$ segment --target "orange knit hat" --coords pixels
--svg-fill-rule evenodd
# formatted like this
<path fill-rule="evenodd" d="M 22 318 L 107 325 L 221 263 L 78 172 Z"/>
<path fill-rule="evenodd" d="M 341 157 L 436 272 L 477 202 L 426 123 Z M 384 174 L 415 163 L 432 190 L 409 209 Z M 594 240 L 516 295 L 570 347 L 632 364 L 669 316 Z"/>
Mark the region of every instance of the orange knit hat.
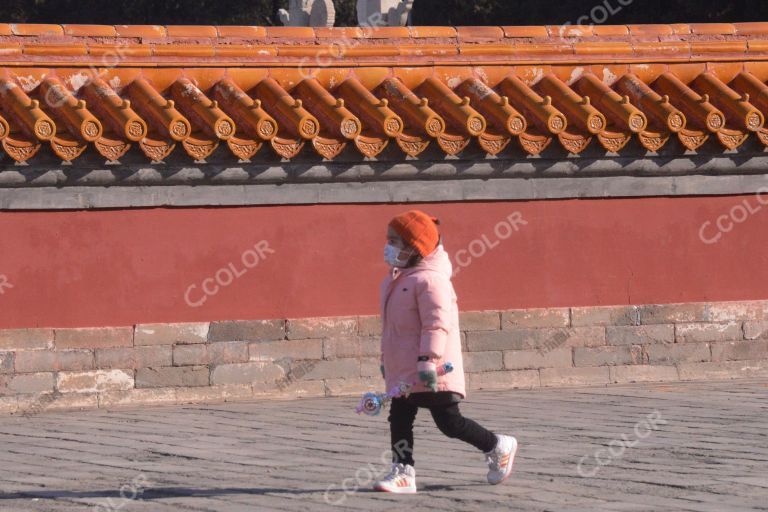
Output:
<path fill-rule="evenodd" d="M 389 225 L 396 231 L 407 244 L 413 246 L 423 258 L 427 256 L 438 246 L 440 236 L 437 227 L 440 223 L 438 219 L 418 210 L 412 210 L 394 217 L 391 221 Z"/>

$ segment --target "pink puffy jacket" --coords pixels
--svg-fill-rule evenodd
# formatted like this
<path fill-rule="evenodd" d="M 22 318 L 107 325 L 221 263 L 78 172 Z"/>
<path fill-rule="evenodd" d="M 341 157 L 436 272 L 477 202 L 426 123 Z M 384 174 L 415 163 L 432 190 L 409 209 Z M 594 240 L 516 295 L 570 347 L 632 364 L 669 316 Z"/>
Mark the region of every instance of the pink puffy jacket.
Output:
<path fill-rule="evenodd" d="M 438 366 L 450 361 L 455 367 L 453 372 L 438 378 L 438 391 L 452 391 L 466 398 L 457 299 L 451 280 L 453 266 L 441 243 L 434 251 L 413 267 L 393 270 L 384 280 L 381 286 L 381 311 L 383 326 L 381 342 L 382 362 L 384 366 L 387 391 L 402 383 L 417 383 L 411 391 L 416 392 L 432 391 L 418 381 L 417 360 L 420 355 L 436 357 Z"/>

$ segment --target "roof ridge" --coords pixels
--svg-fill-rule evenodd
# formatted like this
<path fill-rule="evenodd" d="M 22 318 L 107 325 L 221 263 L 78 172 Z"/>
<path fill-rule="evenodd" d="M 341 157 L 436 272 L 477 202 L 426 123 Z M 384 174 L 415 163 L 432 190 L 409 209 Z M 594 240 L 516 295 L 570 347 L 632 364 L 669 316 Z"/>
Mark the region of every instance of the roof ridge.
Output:
<path fill-rule="evenodd" d="M 574 25 L 570 24 L 531 26 L 459 26 L 363 27 L 301 27 L 238 25 L 113 25 L 79 24 L 5 23 L 0 23 L 0 36 L 34 37 L 39 36 L 106 37 L 188 37 L 192 38 L 261 37 L 309 38 L 317 39 L 345 37 L 354 38 L 389 37 L 418 39 L 427 38 L 496 39 L 524 38 L 529 39 L 548 39 L 593 37 L 609 39 L 616 38 L 646 38 L 674 36 L 745 36 L 768 35 L 768 22 L 745 22 L 741 23 L 643 24 L 609 25 Z"/>
<path fill-rule="evenodd" d="M 314 65 L 315 60 L 332 61 L 336 64 L 398 66 L 404 65 L 533 64 L 543 62 L 554 64 L 627 62 L 702 62 L 743 60 L 760 61 L 768 59 L 768 23 L 714 24 L 557 26 L 423 27 L 333 28 L 175 25 L 88 25 L 0 24 L 0 64 L 19 66 L 98 63 L 117 54 L 114 66 L 161 65 L 189 65 L 193 58 L 199 66 L 281 66 Z"/>

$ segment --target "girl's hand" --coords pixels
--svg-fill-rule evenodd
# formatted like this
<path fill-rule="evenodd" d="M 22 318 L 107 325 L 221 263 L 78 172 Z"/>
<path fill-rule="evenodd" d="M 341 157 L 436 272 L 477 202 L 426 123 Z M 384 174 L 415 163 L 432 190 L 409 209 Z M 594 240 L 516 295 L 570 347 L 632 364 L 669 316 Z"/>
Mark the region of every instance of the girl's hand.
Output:
<path fill-rule="evenodd" d="M 437 392 L 437 367 L 435 363 L 430 361 L 419 361 L 417 367 L 420 381 L 434 392 Z"/>

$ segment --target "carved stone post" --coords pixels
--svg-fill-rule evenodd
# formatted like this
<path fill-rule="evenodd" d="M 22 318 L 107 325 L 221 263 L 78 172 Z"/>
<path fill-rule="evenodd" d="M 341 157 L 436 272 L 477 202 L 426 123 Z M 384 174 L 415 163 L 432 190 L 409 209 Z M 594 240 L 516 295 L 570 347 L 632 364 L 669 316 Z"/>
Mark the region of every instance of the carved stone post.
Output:
<path fill-rule="evenodd" d="M 332 0 L 289 0 L 289 10 L 281 9 L 278 12 L 280 20 L 284 25 L 289 26 L 331 27 L 335 24 L 335 9 Z"/>
<path fill-rule="evenodd" d="M 357 0 L 357 6 L 358 24 L 365 27 L 382 26 L 405 26 L 413 6 L 413 0 Z"/>

